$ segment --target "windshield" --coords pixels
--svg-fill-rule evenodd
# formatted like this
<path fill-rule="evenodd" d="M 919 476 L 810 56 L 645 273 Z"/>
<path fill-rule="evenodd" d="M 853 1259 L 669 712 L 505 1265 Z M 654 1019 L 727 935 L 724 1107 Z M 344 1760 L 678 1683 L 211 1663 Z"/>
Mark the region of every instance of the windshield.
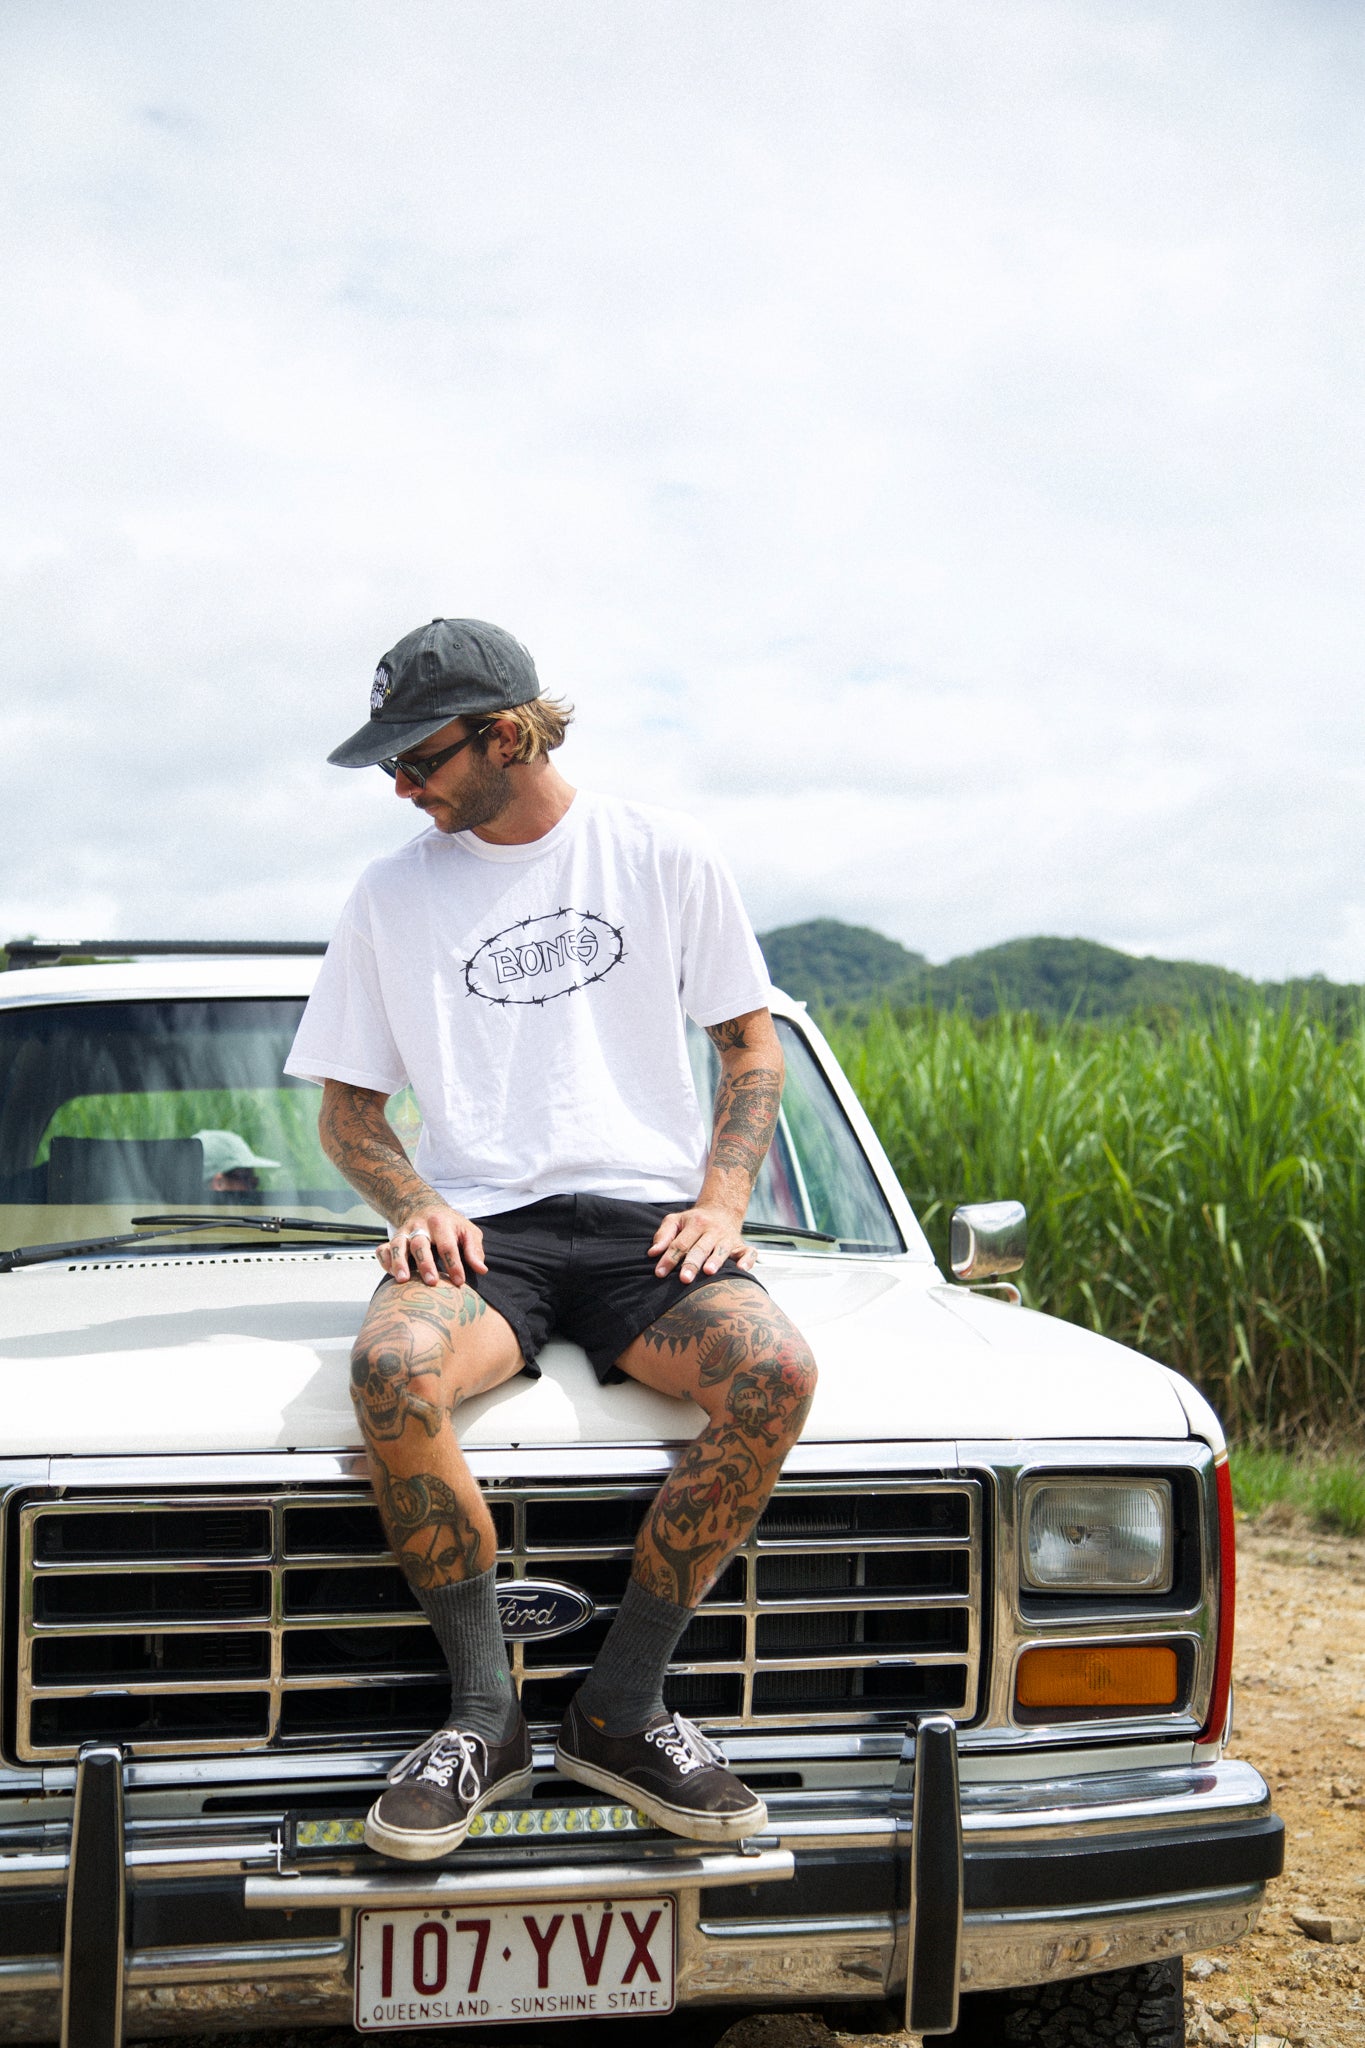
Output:
<path fill-rule="evenodd" d="M 0 1248 L 68 1241 L 127 1228 L 132 1214 L 154 1208 L 278 1212 L 354 1224 L 379 1221 L 323 1154 L 317 1132 L 318 1090 L 282 1072 L 303 1007 L 302 998 L 133 1000 L 0 1009 Z M 779 1019 L 788 1072 L 779 1130 L 755 1191 L 750 1220 L 820 1232 L 858 1251 L 900 1251 L 901 1238 L 856 1138 L 799 1032 Z M 702 1100 L 709 1104 L 715 1086 L 716 1054 L 703 1034 L 689 1027 L 694 1073 Z M 415 1104 L 407 1091 L 389 1102 L 387 1115 L 410 1154 L 421 1128 Z"/>

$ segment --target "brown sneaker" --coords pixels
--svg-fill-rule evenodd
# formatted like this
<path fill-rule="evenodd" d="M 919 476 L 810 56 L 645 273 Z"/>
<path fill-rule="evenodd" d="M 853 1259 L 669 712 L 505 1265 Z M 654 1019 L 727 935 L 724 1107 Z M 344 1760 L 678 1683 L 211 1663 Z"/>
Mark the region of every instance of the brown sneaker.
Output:
<path fill-rule="evenodd" d="M 532 1779 L 530 1735 L 524 1717 L 519 1715 L 516 1727 L 504 1744 L 490 1744 L 477 1734 L 452 1728 L 439 1730 L 402 1759 L 389 1774 L 389 1787 L 372 1806 L 364 1825 L 367 1846 L 388 1857 L 417 1862 L 437 1860 L 463 1843 L 473 1818 L 488 1805 L 528 1790 Z"/>
<path fill-rule="evenodd" d="M 571 1700 L 556 1746 L 556 1765 L 567 1776 L 643 1810 L 662 1827 L 683 1836 L 704 1841 L 731 1841 L 743 1838 L 767 1824 L 767 1805 L 726 1768 L 721 1750 L 678 1714 L 657 1714 L 639 1732 L 614 1737 L 596 1728 Z"/>

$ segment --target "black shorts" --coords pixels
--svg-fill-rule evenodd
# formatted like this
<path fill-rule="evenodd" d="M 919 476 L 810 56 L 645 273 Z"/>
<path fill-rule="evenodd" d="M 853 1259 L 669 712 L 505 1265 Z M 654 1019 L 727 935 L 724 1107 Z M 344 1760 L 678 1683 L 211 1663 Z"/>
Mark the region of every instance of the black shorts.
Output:
<path fill-rule="evenodd" d="M 477 1221 L 483 1235 L 487 1274 L 466 1273 L 468 1284 L 509 1322 L 521 1347 L 527 1372 L 539 1378 L 536 1355 L 553 1334 L 581 1344 L 602 1384 L 623 1378 L 615 1363 L 632 1341 L 681 1299 L 715 1278 L 739 1279 L 764 1292 L 760 1282 L 728 1262 L 719 1274 L 684 1283 L 674 1273 L 658 1279 L 648 1252 L 660 1219 L 684 1205 L 623 1200 L 595 1195 L 560 1195 Z"/>

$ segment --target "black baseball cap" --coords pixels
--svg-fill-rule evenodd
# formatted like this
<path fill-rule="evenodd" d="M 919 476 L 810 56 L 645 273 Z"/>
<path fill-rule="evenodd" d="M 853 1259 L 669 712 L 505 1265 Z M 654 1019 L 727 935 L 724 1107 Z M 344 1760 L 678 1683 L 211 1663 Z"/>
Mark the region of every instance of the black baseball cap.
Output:
<path fill-rule="evenodd" d="M 438 618 L 404 636 L 378 663 L 371 691 L 369 722 L 327 755 L 330 764 L 361 768 L 403 752 L 457 718 L 491 717 L 539 697 L 541 687 L 531 655 L 515 637 L 500 627 L 480 620 Z"/>

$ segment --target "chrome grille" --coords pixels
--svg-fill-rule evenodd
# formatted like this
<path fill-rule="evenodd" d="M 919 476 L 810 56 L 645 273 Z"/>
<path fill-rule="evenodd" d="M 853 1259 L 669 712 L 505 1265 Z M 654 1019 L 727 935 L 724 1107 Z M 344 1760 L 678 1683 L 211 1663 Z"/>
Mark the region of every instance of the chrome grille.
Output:
<path fill-rule="evenodd" d="M 25 1762 L 69 1758 L 84 1740 L 119 1740 L 134 1754 L 279 1751 L 404 1742 L 440 1723 L 449 1695 L 438 1647 L 383 1540 L 377 1512 L 363 1488 L 33 1501 L 19 1510 L 17 1752 Z M 859 1490 L 845 1479 L 785 1481 L 693 1621 L 670 1673 L 669 1703 L 719 1730 L 882 1725 L 930 1708 L 968 1719 L 977 1705 L 981 1601 L 981 1488 L 974 1480 L 873 1480 Z M 533 1727 L 551 1730 L 597 1649 L 625 1585 L 636 1528 L 652 1486 L 497 1484 L 487 1488 L 503 1576 L 562 1577 L 590 1594 L 599 1612 L 571 1634 L 510 1645 L 514 1674 Z"/>

